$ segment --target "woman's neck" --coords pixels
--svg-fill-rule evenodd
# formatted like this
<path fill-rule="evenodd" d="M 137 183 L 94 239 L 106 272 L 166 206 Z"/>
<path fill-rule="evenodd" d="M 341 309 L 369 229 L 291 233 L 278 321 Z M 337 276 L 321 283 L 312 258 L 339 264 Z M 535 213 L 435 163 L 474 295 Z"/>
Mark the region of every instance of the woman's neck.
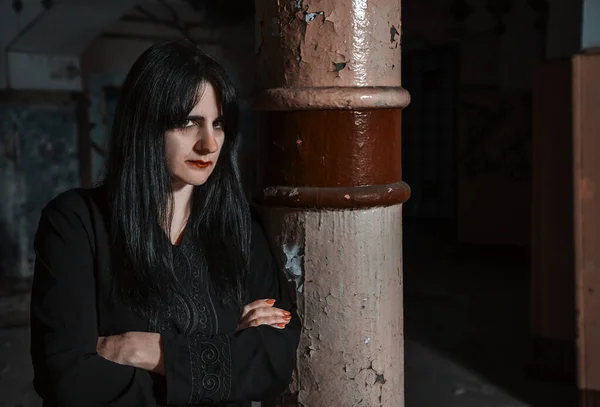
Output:
<path fill-rule="evenodd" d="M 177 245 L 181 242 L 182 235 L 188 220 L 190 213 L 192 201 L 192 197 L 194 186 L 185 184 L 183 185 L 173 184 L 173 201 L 170 206 L 172 211 L 169 215 L 171 220 L 169 235 L 172 244 Z"/>

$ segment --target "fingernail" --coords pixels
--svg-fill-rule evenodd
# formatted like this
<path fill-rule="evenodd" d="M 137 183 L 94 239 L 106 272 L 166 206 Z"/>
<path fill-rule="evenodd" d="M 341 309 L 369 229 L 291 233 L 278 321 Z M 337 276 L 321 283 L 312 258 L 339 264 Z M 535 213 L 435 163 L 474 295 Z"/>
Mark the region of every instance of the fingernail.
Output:
<path fill-rule="evenodd" d="M 276 324 L 276 326 L 280 328 L 283 328 L 287 325 L 283 323 L 279 323 L 281 324 Z"/>
<path fill-rule="evenodd" d="M 266 303 L 270 305 L 273 305 L 275 303 L 275 299 L 269 299 L 265 301 L 267 302 Z"/>
<path fill-rule="evenodd" d="M 283 319 L 287 321 L 290 321 L 292 317 L 290 316 L 284 316 Z"/>
<path fill-rule="evenodd" d="M 288 316 L 292 314 L 288 311 L 283 311 L 284 316 Z"/>

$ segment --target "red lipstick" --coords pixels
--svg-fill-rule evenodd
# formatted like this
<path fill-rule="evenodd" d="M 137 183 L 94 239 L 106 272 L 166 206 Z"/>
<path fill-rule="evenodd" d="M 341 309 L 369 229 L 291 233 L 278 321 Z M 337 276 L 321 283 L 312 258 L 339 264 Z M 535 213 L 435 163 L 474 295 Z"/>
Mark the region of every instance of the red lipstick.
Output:
<path fill-rule="evenodd" d="M 208 166 L 212 165 L 212 162 L 210 161 L 196 160 L 187 160 L 186 163 L 187 164 L 192 167 L 194 168 L 201 169 L 207 168 Z"/>

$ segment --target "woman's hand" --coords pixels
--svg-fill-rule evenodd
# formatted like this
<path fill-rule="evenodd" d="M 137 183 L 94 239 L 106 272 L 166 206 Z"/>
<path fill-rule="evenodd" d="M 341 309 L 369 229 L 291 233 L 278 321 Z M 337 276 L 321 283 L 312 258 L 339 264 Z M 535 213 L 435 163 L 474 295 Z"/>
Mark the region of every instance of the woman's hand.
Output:
<path fill-rule="evenodd" d="M 98 338 L 97 349 L 98 354 L 104 358 L 113 362 L 123 365 L 128 365 L 132 351 L 126 346 L 129 344 L 126 340 L 126 334 L 115 335 Z"/>
<path fill-rule="evenodd" d="M 275 299 L 258 300 L 246 305 L 244 308 L 236 331 L 242 330 L 251 327 L 255 327 L 261 325 L 269 325 L 282 330 L 291 321 L 291 313 L 285 310 L 273 307 L 275 303 Z"/>
<path fill-rule="evenodd" d="M 128 332 L 123 334 L 104 337 L 99 337 L 97 344 L 97 351 L 99 355 L 106 359 L 119 364 L 132 366 L 156 373 L 164 375 L 164 362 L 161 338 L 160 334 L 143 332 Z"/>

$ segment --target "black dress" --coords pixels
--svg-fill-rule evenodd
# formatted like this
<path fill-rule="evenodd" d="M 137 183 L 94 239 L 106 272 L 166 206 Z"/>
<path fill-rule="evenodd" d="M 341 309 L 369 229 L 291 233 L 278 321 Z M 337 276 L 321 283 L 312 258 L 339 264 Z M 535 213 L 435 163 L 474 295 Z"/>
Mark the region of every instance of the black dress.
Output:
<path fill-rule="evenodd" d="M 166 405 L 212 405 L 246 407 L 254 400 L 262 400 L 281 393 L 290 382 L 300 331 L 300 322 L 287 294 L 264 235 L 259 225 L 253 220 L 250 274 L 248 281 L 251 300 L 276 298 L 275 306 L 292 312 L 292 320 L 284 330 L 263 326 L 235 332 L 240 314 L 235 307 L 222 305 L 211 293 L 207 272 L 195 262 L 196 250 L 184 236 L 181 246 L 174 249 L 174 266 L 187 282 L 194 303 L 195 315 L 182 315 L 191 307 L 178 307 L 173 311 L 162 311 L 154 319 L 145 319 L 113 300 L 109 267 L 111 251 L 107 232 L 108 212 L 103 188 L 70 190 L 60 195 L 48 204 L 42 213 L 35 239 L 36 259 L 31 304 L 31 353 L 34 371 L 34 386 L 47 407 L 82 407 L 91 406 L 128 407 Z M 99 356 L 96 351 L 98 337 L 123 333 L 130 331 L 160 332 L 162 337 L 166 376 L 160 376 L 141 369 L 114 363 Z M 193 321 L 192 333 L 182 333 L 181 320 Z"/>

